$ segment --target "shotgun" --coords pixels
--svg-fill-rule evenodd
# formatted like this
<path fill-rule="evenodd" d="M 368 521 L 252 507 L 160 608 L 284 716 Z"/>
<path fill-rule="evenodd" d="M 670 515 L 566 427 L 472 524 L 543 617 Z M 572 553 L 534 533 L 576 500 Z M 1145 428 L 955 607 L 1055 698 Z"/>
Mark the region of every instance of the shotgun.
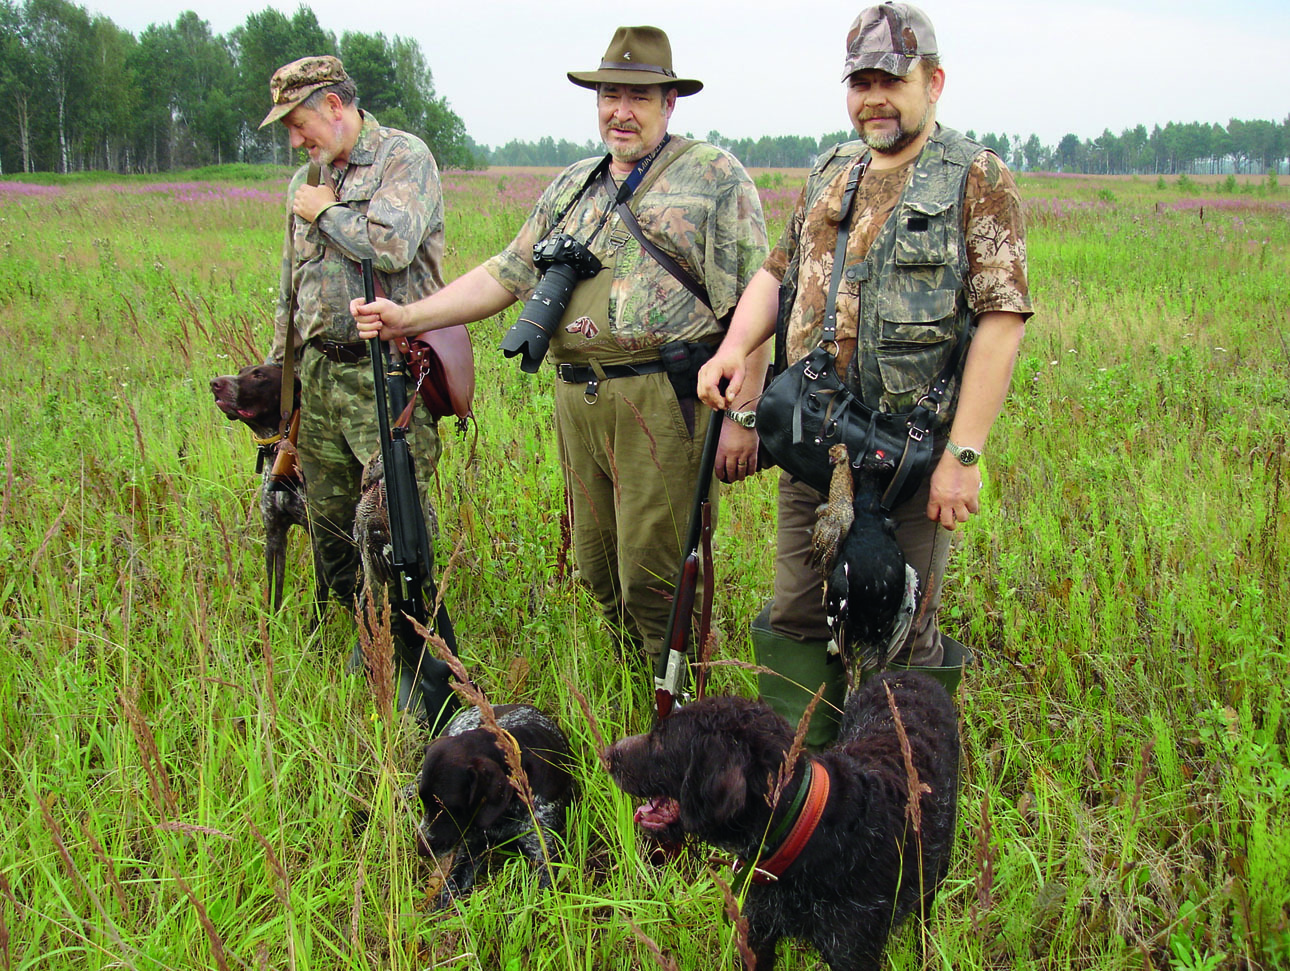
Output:
<path fill-rule="evenodd" d="M 408 368 L 405 359 L 387 343 L 372 337 L 368 346 L 372 365 L 390 533 L 393 582 L 389 591 L 393 640 L 402 665 L 420 689 L 425 708 L 425 717 L 435 734 L 458 707 L 456 697 L 449 684 L 450 670 L 445 662 L 429 654 L 409 617 L 440 636 L 455 656 L 458 650 L 446 606 L 440 602 L 432 624 L 429 609 L 439 599 L 432 576 L 433 562 L 417 485 L 411 451 L 406 435 L 410 415 L 391 425 L 390 414 L 403 416 L 407 407 Z M 375 281 L 372 259 L 362 259 L 361 266 L 366 302 L 375 301 Z M 414 700 L 409 694 L 409 707 L 415 710 Z"/>
<path fill-rule="evenodd" d="M 700 563 L 700 549 L 706 522 L 710 530 L 710 489 L 725 410 L 714 410 L 709 421 L 700 457 L 699 470 L 684 556 L 676 584 L 666 634 L 666 650 L 660 654 L 655 670 L 655 690 L 657 717 L 660 722 L 670 714 L 684 688 Z M 714 578 L 709 575 L 705 580 L 709 592 Z"/>

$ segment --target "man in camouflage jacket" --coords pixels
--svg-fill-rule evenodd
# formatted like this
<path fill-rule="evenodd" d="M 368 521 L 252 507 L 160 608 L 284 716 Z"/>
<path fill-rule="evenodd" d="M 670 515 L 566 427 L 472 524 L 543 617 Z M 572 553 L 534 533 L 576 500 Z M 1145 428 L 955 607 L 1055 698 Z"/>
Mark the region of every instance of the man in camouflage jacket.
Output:
<path fill-rule="evenodd" d="M 667 126 L 677 98 L 697 93 L 702 83 L 675 76 L 667 34 L 654 27 L 624 27 L 617 30 L 598 71 L 568 74 L 571 82 L 596 91 L 600 130 L 610 155 L 570 165 L 547 189 L 509 247 L 431 297 L 404 308 L 388 301 L 353 308 L 362 334 L 389 337 L 484 319 L 531 295 L 542 276 L 535 264 L 533 246 L 562 231 L 587 246 L 603 265 L 599 273 L 577 284 L 550 338 L 549 356 L 556 365 L 556 424 L 579 570 L 612 626 L 652 656 L 663 650 L 670 600 L 695 491 L 699 456 L 709 411 L 696 407 L 695 374 L 721 337 L 742 290 L 765 256 L 765 228 L 756 188 L 735 158 L 715 146 L 668 135 Z M 722 481 L 738 481 L 756 469 L 756 435 L 729 420 L 723 427 L 716 468 Z M 616 212 L 616 196 L 635 170 L 642 174 L 628 202 L 644 235 L 676 262 L 704 294 L 702 298 L 647 251 Z M 748 384 L 749 398 L 761 390 Z"/>
<path fill-rule="evenodd" d="M 367 344 L 360 340 L 348 309 L 351 299 L 364 294 L 359 260 L 372 258 L 379 286 L 395 300 L 415 300 L 441 288 L 444 239 L 443 203 L 436 161 L 423 141 L 408 133 L 384 127 L 358 107 L 355 85 L 335 56 L 304 57 L 277 70 L 270 83 L 274 106 L 259 127 L 279 121 L 288 129 L 292 149 L 304 148 L 321 175 L 317 185 L 306 184 L 310 165 L 300 167 L 289 184 L 280 282 L 271 361 L 282 361 L 288 339 L 292 341 L 303 388 L 298 449 L 306 481 L 312 540 L 327 589 L 345 607 L 354 606 L 361 566 L 352 531 L 363 466 L 380 448 L 372 369 Z M 417 407 L 408 435 L 423 503 L 441 449 L 435 421 Z M 428 683 L 417 686 L 407 658 L 400 656 L 400 705 L 426 717 L 424 699 L 434 693 Z"/>
<path fill-rule="evenodd" d="M 933 28 L 925 13 L 909 4 L 893 3 L 867 8 L 849 31 L 844 75 L 849 113 L 861 140 L 836 147 L 819 159 L 779 243 L 742 297 L 726 340 L 699 376 L 699 395 L 715 407 L 744 394 L 745 355 L 775 331 L 782 281 L 795 275 L 796 291 L 787 309 L 786 359 L 793 364 L 820 344 L 838 240 L 844 187 L 860 158 L 869 157 L 856 193 L 836 306 L 837 372 L 867 406 L 885 412 L 908 412 L 950 362 L 960 335 L 970 341 L 941 410 L 932 471 L 916 495 L 892 509 L 898 543 L 920 580 L 919 612 L 904 642 L 891 645 L 895 663 L 941 672 L 945 643 L 936 619 L 949 545 L 947 533 L 979 511 L 980 456 L 1004 399 L 1030 307 L 1020 198 L 1009 172 L 993 153 L 935 122 L 935 111 L 944 83 Z M 759 663 L 787 676 L 762 678 L 762 693 L 795 723 L 815 687 L 824 681 L 833 700 L 841 700 L 842 667 L 826 653 L 830 636 L 821 601 L 821 579 L 808 562 L 820 494 L 783 473 L 779 488 L 778 542 L 774 600 L 752 626 Z M 824 711 L 807 740 L 821 744 L 833 730 Z M 730 379 L 725 397 L 717 389 L 721 378 Z"/>

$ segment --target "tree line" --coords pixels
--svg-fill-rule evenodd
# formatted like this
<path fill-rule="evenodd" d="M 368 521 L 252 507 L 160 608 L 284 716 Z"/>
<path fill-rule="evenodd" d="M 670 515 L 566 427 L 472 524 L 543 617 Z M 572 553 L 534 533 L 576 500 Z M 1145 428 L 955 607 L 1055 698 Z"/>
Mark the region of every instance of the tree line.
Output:
<path fill-rule="evenodd" d="M 187 10 L 171 24 L 150 25 L 137 37 L 69 0 L 0 0 L 0 172 L 107 170 L 118 172 L 158 172 L 227 162 L 288 163 L 292 157 L 283 127 L 256 128 L 268 108 L 268 79 L 279 65 L 312 53 L 335 53 L 359 86 L 360 102 L 386 124 L 413 132 L 429 143 L 442 167 L 471 168 L 487 164 L 561 166 L 604 150 L 598 142 L 578 143 L 546 137 L 534 142 L 512 141 L 494 149 L 475 143 L 447 101 L 435 93 L 431 71 L 418 42 L 412 38 L 346 31 L 338 37 L 321 26 L 311 8 L 302 4 L 291 17 L 271 8 L 252 15 L 225 36 L 213 34 L 208 22 Z M 1033 134 L 987 133 L 979 138 L 1017 170 L 1120 174 L 1181 174 L 1290 171 L 1290 119 L 1279 121 L 1233 119 L 1225 126 L 1196 122 L 1137 127 L 1088 139 L 1069 133 L 1052 147 Z M 826 147 L 855 136 L 849 129 L 812 137 L 791 135 L 730 139 L 713 130 L 707 140 L 728 149 L 750 167 L 808 167 Z"/>
<path fill-rule="evenodd" d="M 322 27 L 310 7 L 303 5 L 290 17 L 270 8 L 253 14 L 225 37 L 212 33 L 209 23 L 188 10 L 171 24 L 150 25 L 138 37 L 69 0 L 0 0 L 0 172 L 107 170 L 119 172 L 155 172 L 228 162 L 286 163 L 292 158 L 284 127 L 257 128 L 269 107 L 268 79 L 279 66 L 309 54 L 330 53 L 340 57 L 359 88 L 360 102 L 385 124 L 418 134 L 428 143 L 443 166 L 472 167 L 481 163 L 460 119 L 435 92 L 431 72 L 417 40 L 347 31 L 338 36 Z"/>
<path fill-rule="evenodd" d="M 1290 116 L 1281 122 L 1231 120 L 1226 127 L 1203 123 L 1169 123 L 1149 130 L 1143 124 L 1115 135 L 1108 129 L 1095 139 L 1081 139 L 1073 133 L 1065 135 L 1056 146 L 1044 145 L 1037 135 L 990 133 L 978 136 L 971 129 L 965 133 L 995 151 L 1016 171 L 1053 171 L 1087 174 L 1148 174 L 1279 173 L 1290 170 Z M 802 168 L 811 166 L 817 156 L 831 146 L 855 137 L 853 130 L 837 130 L 816 138 L 792 135 L 731 139 L 711 130 L 706 140 L 732 152 L 745 166 L 761 168 Z M 513 141 L 486 154 L 491 164 L 556 166 L 602 152 L 599 143 L 576 144 L 547 137 L 535 142 Z"/>

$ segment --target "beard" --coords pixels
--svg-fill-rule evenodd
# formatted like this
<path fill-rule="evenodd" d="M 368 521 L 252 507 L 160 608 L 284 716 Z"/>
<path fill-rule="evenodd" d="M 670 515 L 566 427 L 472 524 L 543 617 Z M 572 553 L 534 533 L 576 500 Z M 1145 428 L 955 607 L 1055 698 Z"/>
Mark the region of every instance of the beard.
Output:
<path fill-rule="evenodd" d="M 917 124 L 907 127 L 899 114 L 882 116 L 872 115 L 867 118 L 862 116 L 858 128 L 859 138 L 875 153 L 886 155 L 896 155 L 921 135 L 928 125 L 933 107 L 929 102 Z M 894 118 L 897 123 L 894 130 L 865 133 L 865 122 L 877 117 Z"/>

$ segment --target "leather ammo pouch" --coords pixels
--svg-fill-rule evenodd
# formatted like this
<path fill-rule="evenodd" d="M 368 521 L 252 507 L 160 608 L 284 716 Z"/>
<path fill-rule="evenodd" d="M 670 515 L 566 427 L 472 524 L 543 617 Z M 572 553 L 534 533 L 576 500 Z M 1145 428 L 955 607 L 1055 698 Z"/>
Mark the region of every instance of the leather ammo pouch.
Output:
<path fill-rule="evenodd" d="M 828 452 L 833 444 L 845 443 L 852 466 L 858 466 L 866 455 L 874 454 L 885 471 L 886 487 L 880 504 L 887 511 L 914 494 L 928 474 L 933 454 L 933 430 L 938 422 L 937 411 L 923 402 L 938 406 L 930 392 L 911 413 L 888 413 L 874 411 L 859 400 L 837 376 L 834 356 L 823 344 L 777 377 L 767 386 L 757 407 L 756 427 L 762 444 L 778 466 L 819 492 L 827 494 L 832 470 Z"/>
<path fill-rule="evenodd" d="M 405 359 L 421 399 L 430 415 L 436 419 L 455 416 L 459 428 L 464 432 L 467 420 L 473 413 L 472 406 L 476 380 L 472 342 L 465 324 L 415 334 L 410 338 L 398 337 L 394 343 Z M 378 277 L 375 286 L 376 295 L 383 298 L 385 294 Z"/>
<path fill-rule="evenodd" d="M 421 398 L 430 414 L 437 419 L 456 415 L 460 427 L 465 428 L 465 421 L 472 413 L 472 401 L 475 388 L 475 370 L 472 344 L 466 326 L 458 325 L 415 335 L 411 338 L 398 338 L 396 344 L 407 361 Z"/>

